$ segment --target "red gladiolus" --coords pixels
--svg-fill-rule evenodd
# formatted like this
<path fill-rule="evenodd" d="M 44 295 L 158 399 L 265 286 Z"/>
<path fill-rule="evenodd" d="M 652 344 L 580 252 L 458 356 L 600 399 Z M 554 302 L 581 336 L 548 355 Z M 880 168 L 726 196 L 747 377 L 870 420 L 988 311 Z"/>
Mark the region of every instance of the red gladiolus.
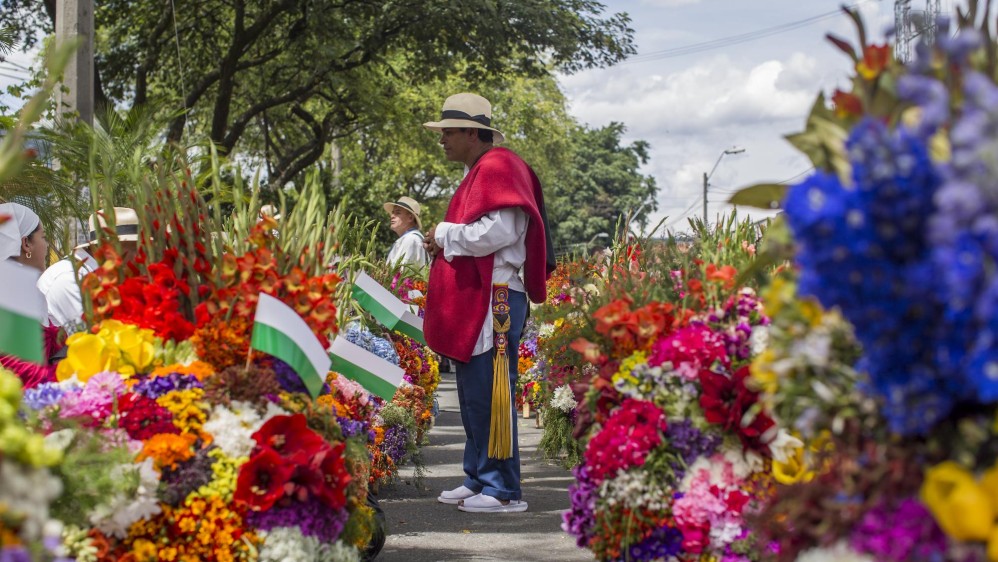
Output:
<path fill-rule="evenodd" d="M 263 511 L 269 509 L 280 499 L 284 496 L 284 489 L 295 469 L 295 465 L 270 448 L 263 448 L 249 459 L 240 469 L 233 498 L 237 505 L 243 505 L 254 511 Z"/>

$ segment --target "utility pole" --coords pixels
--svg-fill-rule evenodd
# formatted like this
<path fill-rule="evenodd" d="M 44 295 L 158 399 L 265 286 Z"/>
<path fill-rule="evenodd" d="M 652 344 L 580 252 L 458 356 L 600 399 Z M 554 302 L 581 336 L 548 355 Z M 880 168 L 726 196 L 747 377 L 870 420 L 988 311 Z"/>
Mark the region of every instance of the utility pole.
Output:
<path fill-rule="evenodd" d="M 703 221 L 706 226 L 708 219 L 708 201 L 707 197 L 708 187 L 708 175 L 705 171 L 703 174 Z"/>
<path fill-rule="evenodd" d="M 78 114 L 79 120 L 92 125 L 94 113 L 94 59 L 93 55 L 94 39 L 94 7 L 93 0 L 56 0 L 56 39 L 59 44 L 78 37 L 81 41 L 63 74 L 63 83 L 67 92 L 61 92 L 57 95 L 58 113 L 69 112 Z"/>

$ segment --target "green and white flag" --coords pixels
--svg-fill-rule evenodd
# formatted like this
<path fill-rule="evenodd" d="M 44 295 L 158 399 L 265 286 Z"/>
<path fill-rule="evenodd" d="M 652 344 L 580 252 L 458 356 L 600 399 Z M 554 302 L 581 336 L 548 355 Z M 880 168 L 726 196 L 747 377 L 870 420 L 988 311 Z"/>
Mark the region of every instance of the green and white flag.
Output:
<path fill-rule="evenodd" d="M 423 319 L 416 314 L 403 302 L 365 273 L 360 271 L 355 280 L 351 291 L 354 298 L 362 308 L 372 314 L 383 326 L 400 332 L 426 345 L 423 330 Z"/>
<path fill-rule="evenodd" d="M 41 364 L 45 361 L 42 332 L 42 326 L 47 320 L 47 310 L 44 298 L 35 286 L 39 276 L 35 270 L 11 263 L 6 260 L 0 260 L 0 279 L 4 288 L 0 293 L 0 353 L 13 355 L 30 362 Z"/>
<path fill-rule="evenodd" d="M 251 348 L 273 355 L 291 366 L 301 379 L 313 398 L 317 397 L 321 391 L 331 362 L 320 342 L 304 320 L 290 307 L 278 299 L 261 292 L 255 315 L 251 344 Z"/>
<path fill-rule="evenodd" d="M 390 401 L 403 380 L 404 370 L 342 337 L 336 337 L 329 350 L 332 361 L 332 370 L 342 374 L 348 378 L 359 383 L 370 392 Z"/>

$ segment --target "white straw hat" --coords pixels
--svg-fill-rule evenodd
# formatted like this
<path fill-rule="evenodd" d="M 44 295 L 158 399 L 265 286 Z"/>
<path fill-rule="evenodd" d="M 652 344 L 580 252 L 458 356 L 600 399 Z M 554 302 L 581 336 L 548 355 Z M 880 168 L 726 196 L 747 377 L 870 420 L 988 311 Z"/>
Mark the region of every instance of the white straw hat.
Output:
<path fill-rule="evenodd" d="M 122 207 L 114 207 L 114 221 L 117 238 L 120 242 L 138 241 L 139 222 L 137 215 L 134 209 Z M 89 218 L 89 223 L 88 242 L 77 246 L 77 249 L 82 249 L 96 243 L 97 239 L 97 228 L 103 229 L 107 227 L 107 222 L 102 213 L 94 213 Z"/>
<path fill-rule="evenodd" d="M 484 97 L 469 93 L 460 93 L 448 97 L 444 103 L 440 121 L 424 123 L 424 127 L 438 132 L 445 128 L 474 128 L 492 131 L 494 144 L 501 144 L 504 140 L 503 133 L 491 125 L 492 112 L 490 102 Z"/>
<path fill-rule="evenodd" d="M 422 231 L 421 219 L 420 218 L 421 206 L 417 201 L 407 196 L 404 196 L 399 198 L 396 202 L 387 202 L 383 204 L 383 209 L 390 214 L 395 206 L 411 213 L 415 218 L 418 230 Z"/>

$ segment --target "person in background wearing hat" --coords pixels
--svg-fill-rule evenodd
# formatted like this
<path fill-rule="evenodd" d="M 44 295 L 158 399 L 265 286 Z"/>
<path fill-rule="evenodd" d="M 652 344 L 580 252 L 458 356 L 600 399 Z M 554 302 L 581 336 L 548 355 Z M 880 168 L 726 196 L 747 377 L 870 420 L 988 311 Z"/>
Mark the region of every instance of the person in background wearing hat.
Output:
<path fill-rule="evenodd" d="M 429 261 L 427 253 L 423 246 L 423 237 L 420 216 L 421 206 L 413 198 L 402 196 L 395 202 L 387 202 L 382 206 L 390 215 L 390 228 L 398 237 L 388 253 L 387 262 L 390 266 L 399 263 L 410 264 L 420 268 L 425 267 Z"/>
<path fill-rule="evenodd" d="M 102 228 L 107 227 L 103 216 L 91 215 L 89 222 L 89 242 L 75 248 L 73 255 L 60 260 L 44 271 L 38 282 L 38 288 L 46 298 L 50 322 L 54 325 L 63 328 L 68 334 L 78 331 L 82 324 L 83 307 L 79 282 L 85 275 L 96 270 L 100 266 L 88 250 L 97 242 L 96 223 Z M 122 259 L 127 263 L 137 252 L 138 231 L 138 217 L 133 209 L 115 206 L 115 229 L 123 251 Z"/>
<path fill-rule="evenodd" d="M 0 226 L 0 259 L 12 261 L 23 267 L 32 268 L 41 273 L 45 268 L 48 251 L 48 242 L 45 235 L 45 230 L 37 214 L 25 206 L 15 203 L 2 203 L 0 207 L 0 217 L 8 217 Z M 16 374 L 21 380 L 24 388 L 31 388 L 40 384 L 55 381 L 55 365 L 38 365 L 12 356 L 0 355 L 0 365 Z M 51 326 L 45 326 L 43 331 L 45 357 L 51 357 L 61 347 L 58 341 L 58 328 Z"/>
<path fill-rule="evenodd" d="M 441 493 L 437 500 L 468 512 L 526 512 L 528 504 L 522 499 L 517 431 L 514 412 L 519 340 L 527 315 L 528 299 L 539 304 L 546 299 L 546 281 L 555 265 L 540 183 L 531 168 L 511 150 L 495 146 L 505 140 L 501 132 L 491 126 L 491 105 L 487 98 L 463 92 L 445 100 L 441 121 L 423 124 L 426 128 L 438 132 L 447 159 L 465 164 L 465 176 L 449 204 L 444 221 L 429 230 L 423 244 L 432 258 L 423 331 L 430 348 L 457 361 L 456 375 L 460 408 L 466 435 L 463 466 L 466 477 L 461 486 Z"/>

